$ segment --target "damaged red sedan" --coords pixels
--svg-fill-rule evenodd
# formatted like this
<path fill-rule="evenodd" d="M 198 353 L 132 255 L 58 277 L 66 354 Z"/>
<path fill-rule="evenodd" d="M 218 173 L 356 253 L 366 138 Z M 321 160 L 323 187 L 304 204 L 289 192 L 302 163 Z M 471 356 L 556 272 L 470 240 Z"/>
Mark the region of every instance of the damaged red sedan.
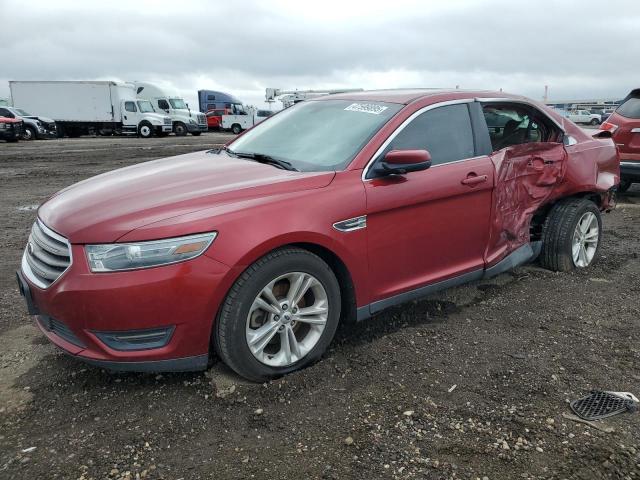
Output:
<path fill-rule="evenodd" d="M 53 343 L 79 359 L 111 370 L 172 371 L 205 369 L 214 352 L 241 376 L 259 382 L 306 366 L 322 356 L 341 321 L 365 319 L 389 307 L 453 286 L 491 276 L 537 258 L 542 265 L 558 272 L 591 265 L 602 241 L 601 212 L 613 209 L 615 187 L 619 182 L 619 157 L 611 138 L 593 138 L 548 108 L 522 97 L 479 91 L 396 90 L 329 95 L 295 105 L 266 120 L 222 148 L 140 164 L 85 180 L 54 195 L 39 208 L 18 275 L 19 287 L 40 328 Z"/>

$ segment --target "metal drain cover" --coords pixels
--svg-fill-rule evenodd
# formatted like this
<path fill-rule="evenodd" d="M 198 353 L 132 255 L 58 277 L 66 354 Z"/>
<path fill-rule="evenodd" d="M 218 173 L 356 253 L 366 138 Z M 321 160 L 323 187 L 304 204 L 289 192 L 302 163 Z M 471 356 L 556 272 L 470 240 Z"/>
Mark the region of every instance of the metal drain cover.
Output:
<path fill-rule="evenodd" d="M 633 394 L 626 392 L 592 391 L 590 394 L 582 398 L 571 402 L 570 406 L 574 413 L 584 420 L 596 420 L 605 418 L 628 411 L 632 412 L 638 409 L 638 400 Z"/>

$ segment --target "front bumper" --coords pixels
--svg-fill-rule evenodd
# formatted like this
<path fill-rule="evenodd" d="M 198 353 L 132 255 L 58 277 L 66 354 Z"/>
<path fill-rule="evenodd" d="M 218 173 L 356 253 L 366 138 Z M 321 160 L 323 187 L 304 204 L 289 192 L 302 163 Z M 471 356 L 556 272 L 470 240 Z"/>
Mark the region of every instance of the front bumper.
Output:
<path fill-rule="evenodd" d="M 620 163 L 620 169 L 621 177 L 627 180 L 635 181 L 636 182 L 640 182 L 640 158 L 636 161 L 630 161 L 622 160 Z"/>
<path fill-rule="evenodd" d="M 82 246 L 73 245 L 73 262 L 67 271 L 45 290 L 30 281 L 22 270 L 18 272 L 18 283 L 27 303 L 29 313 L 36 316 L 36 323 L 50 341 L 67 353 L 85 362 L 112 370 L 133 371 L 181 371 L 206 369 L 208 361 L 211 330 L 215 316 L 229 286 L 230 268 L 204 255 L 185 262 L 165 266 L 133 271 L 95 274 L 89 271 Z M 171 329 L 171 334 L 167 344 L 157 348 L 119 350 L 112 348 L 99 338 L 104 333 L 140 331 L 163 328 Z"/>
<path fill-rule="evenodd" d="M 209 128 L 207 124 L 195 124 L 187 123 L 187 129 L 189 133 L 196 132 L 207 132 Z"/>

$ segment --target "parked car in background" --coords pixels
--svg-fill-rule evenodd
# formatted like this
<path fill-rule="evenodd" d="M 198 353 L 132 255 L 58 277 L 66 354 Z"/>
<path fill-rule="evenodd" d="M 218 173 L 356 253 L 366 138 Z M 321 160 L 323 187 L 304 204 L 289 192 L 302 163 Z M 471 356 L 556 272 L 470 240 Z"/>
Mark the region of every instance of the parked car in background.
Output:
<path fill-rule="evenodd" d="M 611 133 L 620 153 L 620 160 L 621 180 L 618 189 L 621 192 L 628 190 L 633 183 L 640 183 L 640 89 L 636 89 L 631 91 L 621 104 L 600 127 L 603 130 L 607 130 Z"/>
<path fill-rule="evenodd" d="M 605 122 L 610 116 L 614 111 L 613 109 L 607 109 L 600 112 L 601 122 L 601 124 Z"/>
<path fill-rule="evenodd" d="M 221 128 L 222 120 L 222 116 L 225 115 L 231 114 L 231 109 L 225 109 L 219 109 L 211 110 L 206 113 L 207 123 L 209 130 L 218 130 Z"/>
<path fill-rule="evenodd" d="M 593 113 L 587 110 L 578 110 L 576 111 L 571 111 L 567 113 L 566 118 L 567 118 L 575 123 L 597 125 L 601 123 L 601 115 Z"/>
<path fill-rule="evenodd" d="M 54 138 L 57 137 L 57 130 L 55 121 L 47 117 L 37 116 L 31 114 L 22 109 L 13 107 L 6 106 L 4 107 L 0 107 L 0 116 L 11 118 L 21 118 L 23 122 L 23 132 L 22 139 L 27 140 L 50 138 Z"/>
<path fill-rule="evenodd" d="M 21 119 L 15 118 L 4 117 L 0 116 L 0 139 L 4 140 L 8 142 L 16 142 L 20 139 L 23 134 L 23 123 Z"/>
<path fill-rule="evenodd" d="M 598 140 L 535 101 L 499 92 L 447 90 L 394 90 L 328 95 L 294 105 L 217 150 L 189 154 L 131 166 L 85 180 L 54 195 L 39 207 L 18 274 L 19 288 L 40 329 L 54 344 L 80 359 L 111 370 L 168 371 L 207 369 L 212 350 L 237 373 L 254 381 L 263 381 L 299 369 L 319 359 L 329 346 L 340 321 L 363 320 L 387 308 L 455 285 L 496 275 L 537 258 L 548 270 L 561 271 L 590 267 L 602 242 L 601 212 L 612 209 L 619 172 L 618 153 L 610 137 Z M 490 132 L 486 118 L 502 117 L 500 131 Z"/>

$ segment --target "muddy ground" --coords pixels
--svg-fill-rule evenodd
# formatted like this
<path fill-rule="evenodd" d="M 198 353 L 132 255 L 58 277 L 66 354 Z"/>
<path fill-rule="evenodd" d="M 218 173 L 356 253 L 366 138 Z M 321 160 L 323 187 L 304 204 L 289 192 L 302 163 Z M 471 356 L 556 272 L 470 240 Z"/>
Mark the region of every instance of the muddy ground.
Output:
<path fill-rule="evenodd" d="M 640 397 L 640 260 L 640 187 L 620 199 L 618 210 L 604 217 L 605 232 L 599 262 L 587 271 L 558 274 L 530 265 L 498 277 L 445 292 L 437 296 L 388 311 L 365 323 L 342 327 L 325 359 L 308 369 L 263 385 L 247 384 L 218 364 L 204 374 L 113 374 L 84 365 L 54 349 L 34 327 L 17 292 L 14 276 L 35 212 L 31 209 L 54 191 L 96 173 L 155 158 L 208 148 L 229 138 L 217 133 L 194 137 L 145 140 L 94 138 L 0 144 L 0 248 L 0 477 L 4 479 L 114 479 L 119 478 L 186 479 L 306 479 L 451 478 L 474 479 L 545 479 L 640 478 L 640 414 L 623 414 L 597 424 L 615 429 L 610 433 L 563 418 L 570 401 L 596 389 L 631 391 Z"/>

